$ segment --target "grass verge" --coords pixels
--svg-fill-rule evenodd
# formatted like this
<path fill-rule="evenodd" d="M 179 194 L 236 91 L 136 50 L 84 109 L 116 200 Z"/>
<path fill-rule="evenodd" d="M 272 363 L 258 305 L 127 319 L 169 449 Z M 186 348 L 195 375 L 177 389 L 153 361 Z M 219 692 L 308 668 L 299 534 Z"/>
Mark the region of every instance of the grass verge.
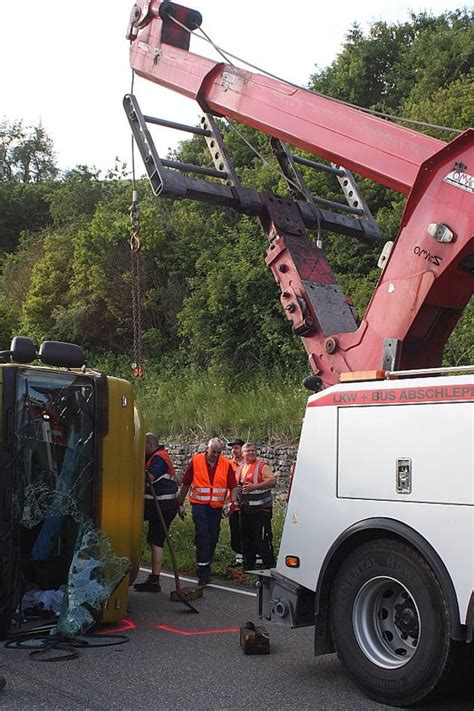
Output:
<path fill-rule="evenodd" d="M 152 364 L 146 365 L 144 378 L 132 380 L 138 403 L 144 418 L 146 430 L 158 432 L 162 438 L 186 441 L 198 441 L 207 439 L 211 436 L 239 435 L 243 438 L 269 442 L 294 441 L 299 436 L 308 394 L 301 381 L 306 373 L 296 371 L 287 372 L 276 368 L 271 372 L 252 372 L 243 376 L 236 373 L 213 372 L 195 367 L 180 368 L 169 364 L 158 368 Z M 130 364 L 126 359 L 104 354 L 93 359 L 94 367 L 106 373 L 131 380 Z"/>

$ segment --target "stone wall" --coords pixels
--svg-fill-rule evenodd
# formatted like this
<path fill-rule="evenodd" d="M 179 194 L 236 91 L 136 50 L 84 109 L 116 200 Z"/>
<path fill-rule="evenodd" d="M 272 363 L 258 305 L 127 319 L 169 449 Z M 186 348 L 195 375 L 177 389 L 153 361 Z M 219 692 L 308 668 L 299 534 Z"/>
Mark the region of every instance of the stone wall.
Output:
<path fill-rule="evenodd" d="M 281 446 L 273 446 L 263 443 L 257 443 L 259 457 L 263 459 L 267 462 L 277 478 L 277 482 L 276 491 L 278 498 L 284 498 L 286 495 L 291 467 L 296 457 L 297 445 Z M 207 444 L 202 442 L 194 443 L 186 443 L 166 442 L 165 445 L 170 453 L 173 462 L 180 480 L 183 473 L 192 455 L 198 451 L 204 451 Z M 230 450 L 224 450 L 224 454 L 230 454 Z"/>

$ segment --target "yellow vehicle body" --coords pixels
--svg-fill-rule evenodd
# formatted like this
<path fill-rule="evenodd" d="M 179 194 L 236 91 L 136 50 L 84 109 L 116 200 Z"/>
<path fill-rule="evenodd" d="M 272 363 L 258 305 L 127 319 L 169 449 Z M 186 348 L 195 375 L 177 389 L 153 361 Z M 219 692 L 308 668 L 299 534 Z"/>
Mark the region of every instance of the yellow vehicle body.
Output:
<path fill-rule="evenodd" d="M 144 429 L 131 384 L 124 380 L 85 369 L 34 366 L 20 362 L 0 364 L 0 465 L 3 473 L 0 482 L 0 638 L 9 633 L 16 613 L 21 607 L 25 590 L 68 590 L 73 602 L 79 592 L 72 579 L 87 566 L 93 595 L 100 565 L 100 575 L 110 575 L 112 593 L 106 602 L 100 601 L 93 618 L 103 622 L 113 622 L 126 615 L 128 590 L 138 574 L 142 544 L 144 489 Z M 120 575 L 108 562 L 120 558 Z M 92 534 L 84 533 L 84 521 Z"/>
<path fill-rule="evenodd" d="M 108 603 L 102 614 L 102 621 L 109 622 L 119 619 L 126 614 L 129 585 L 133 583 L 138 573 L 141 553 L 143 520 L 144 458 L 144 430 L 141 416 L 135 405 L 132 387 L 127 381 L 108 376 L 108 431 L 103 440 L 102 451 L 103 468 L 101 473 L 100 496 L 98 502 L 97 525 L 109 538 L 117 555 L 129 557 L 131 565 L 130 571 L 109 599 Z"/>

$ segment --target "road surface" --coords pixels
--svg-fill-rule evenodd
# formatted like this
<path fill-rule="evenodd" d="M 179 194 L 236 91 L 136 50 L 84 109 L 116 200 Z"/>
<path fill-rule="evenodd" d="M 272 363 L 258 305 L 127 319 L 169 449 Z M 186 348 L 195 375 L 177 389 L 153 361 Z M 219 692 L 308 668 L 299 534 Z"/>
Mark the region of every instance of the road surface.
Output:
<path fill-rule="evenodd" d="M 0 649 L 0 673 L 6 677 L 8 687 L 0 693 L 0 707 L 7 709 L 64 709 L 73 710 L 156 709 L 246 709 L 254 707 L 261 711 L 278 709 L 360 711 L 391 708 L 368 700 L 350 681 L 334 655 L 318 658 L 312 655 L 313 629 L 292 630 L 270 625 L 271 655 L 244 656 L 239 644 L 239 627 L 248 621 L 255 620 L 256 595 L 248 589 L 237 592 L 217 587 L 206 588 L 202 599 L 194 601 L 201 614 L 190 613 L 182 604 L 170 602 L 168 593 L 174 587 L 171 577 L 162 578 L 163 591 L 159 594 L 130 592 L 129 611 L 123 627 L 129 643 L 103 648 L 80 649 L 78 659 L 44 664 L 29 657 L 28 651 Z M 429 707 L 428 711 L 465 711 L 474 709 L 474 698 L 454 699 Z"/>

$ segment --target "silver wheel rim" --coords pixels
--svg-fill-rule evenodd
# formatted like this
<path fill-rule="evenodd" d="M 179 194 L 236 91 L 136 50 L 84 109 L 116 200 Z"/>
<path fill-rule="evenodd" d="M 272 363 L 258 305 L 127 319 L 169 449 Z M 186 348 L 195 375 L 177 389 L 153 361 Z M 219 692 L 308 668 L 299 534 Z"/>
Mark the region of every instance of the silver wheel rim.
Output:
<path fill-rule="evenodd" d="M 354 632 L 359 646 L 367 658 L 381 668 L 394 669 L 402 667 L 410 661 L 416 652 L 421 633 L 421 621 L 417 606 L 409 590 L 394 578 L 382 576 L 373 578 L 365 583 L 359 591 L 353 605 L 352 620 Z"/>

